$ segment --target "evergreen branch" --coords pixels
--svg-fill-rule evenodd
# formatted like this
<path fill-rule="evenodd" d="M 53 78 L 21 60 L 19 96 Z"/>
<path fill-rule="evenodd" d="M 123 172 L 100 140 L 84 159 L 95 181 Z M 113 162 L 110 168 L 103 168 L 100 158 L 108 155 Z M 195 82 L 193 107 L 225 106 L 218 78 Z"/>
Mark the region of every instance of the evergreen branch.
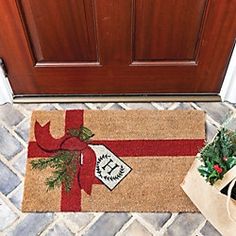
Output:
<path fill-rule="evenodd" d="M 200 173 L 206 180 L 208 182 L 212 185 L 218 180 L 223 178 L 224 174 L 230 169 L 236 165 L 236 132 L 227 129 L 224 127 L 218 131 L 212 142 L 208 144 L 201 150 L 199 159 L 200 158 L 202 165 L 197 169 Z"/>
<path fill-rule="evenodd" d="M 53 162 L 54 161 L 53 158 L 47 158 L 49 159 L 45 159 L 33 160 L 31 161 L 32 169 L 37 169 L 42 170 L 48 167 L 50 162 Z"/>
<path fill-rule="evenodd" d="M 48 167 L 55 169 L 52 173 L 53 175 L 47 178 L 46 180 L 46 184 L 48 187 L 47 191 L 48 190 L 55 189 L 53 188 L 58 187 L 64 184 L 66 191 L 70 191 L 73 179 L 74 179 L 76 172 L 78 163 L 80 158 L 79 157 L 78 153 L 73 151 L 58 151 L 55 156 L 47 159 L 43 159 L 35 160 L 31 161 L 32 168 L 42 170 Z"/>

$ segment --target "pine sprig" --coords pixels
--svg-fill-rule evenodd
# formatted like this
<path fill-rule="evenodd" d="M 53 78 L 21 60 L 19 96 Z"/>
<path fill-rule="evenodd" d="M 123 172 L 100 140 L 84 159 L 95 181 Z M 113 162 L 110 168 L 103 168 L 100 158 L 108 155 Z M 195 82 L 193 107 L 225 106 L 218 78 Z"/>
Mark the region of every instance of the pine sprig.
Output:
<path fill-rule="evenodd" d="M 208 144 L 201 150 L 199 159 L 202 161 L 202 165 L 197 169 L 200 173 L 206 180 L 208 182 L 212 185 L 218 180 L 223 178 L 224 174 L 230 169 L 236 165 L 236 132 L 227 129 L 224 127 L 218 131 L 212 142 Z"/>
<path fill-rule="evenodd" d="M 61 186 L 61 184 L 65 184 L 66 191 L 70 191 L 73 179 L 74 179 L 76 173 L 77 165 L 80 160 L 79 153 L 74 151 L 58 151 L 55 156 L 52 157 L 47 159 L 43 159 L 35 160 L 31 161 L 32 169 L 37 169 L 42 170 L 47 168 L 48 167 L 49 167 L 54 169 L 55 170 L 51 173 L 54 174 L 46 179 L 47 190 L 51 190 L 57 187 Z"/>
<path fill-rule="evenodd" d="M 76 174 L 77 168 L 80 162 L 80 153 L 79 153 L 75 151 L 65 151 L 59 150 L 55 155 L 55 156 L 45 159 L 34 160 L 32 161 L 31 162 L 32 169 L 36 169 L 41 170 L 45 169 L 49 167 L 53 169 L 52 176 L 51 176 L 46 179 L 47 191 L 51 190 L 64 184 L 66 191 L 70 191 L 71 189 L 72 183 Z M 90 138 L 94 136 L 94 135 L 91 130 L 83 126 L 82 125 L 79 129 L 73 128 L 75 129 L 70 129 L 66 132 L 72 137 L 76 137 L 82 141 L 89 141 Z"/>

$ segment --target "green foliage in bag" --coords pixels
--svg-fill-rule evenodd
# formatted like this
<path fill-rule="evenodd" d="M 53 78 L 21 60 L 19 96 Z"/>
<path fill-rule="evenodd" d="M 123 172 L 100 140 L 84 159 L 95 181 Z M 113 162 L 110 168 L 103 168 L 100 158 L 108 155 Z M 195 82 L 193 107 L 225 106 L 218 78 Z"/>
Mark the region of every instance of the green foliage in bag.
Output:
<path fill-rule="evenodd" d="M 201 160 L 202 164 L 198 169 L 200 173 L 206 180 L 208 182 L 212 185 L 218 180 L 223 178 L 224 174 L 229 170 L 236 165 L 236 132 L 230 130 L 223 127 L 218 132 L 211 143 L 207 144 L 201 151 L 198 157 Z"/>

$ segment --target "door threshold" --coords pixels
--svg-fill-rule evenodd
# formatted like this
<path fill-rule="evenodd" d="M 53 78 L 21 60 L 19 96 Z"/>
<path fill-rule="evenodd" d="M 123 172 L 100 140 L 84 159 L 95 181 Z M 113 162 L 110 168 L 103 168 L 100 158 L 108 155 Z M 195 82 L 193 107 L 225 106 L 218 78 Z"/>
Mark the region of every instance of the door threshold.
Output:
<path fill-rule="evenodd" d="M 168 94 L 170 95 L 135 95 L 113 96 L 109 95 L 97 96 L 87 96 L 65 95 L 42 96 L 32 96 L 16 95 L 12 98 L 14 103 L 71 103 L 100 102 L 197 102 L 195 101 L 202 102 L 221 102 L 221 97 L 216 94 L 208 95 L 210 94 L 202 95 L 174 95 Z"/>

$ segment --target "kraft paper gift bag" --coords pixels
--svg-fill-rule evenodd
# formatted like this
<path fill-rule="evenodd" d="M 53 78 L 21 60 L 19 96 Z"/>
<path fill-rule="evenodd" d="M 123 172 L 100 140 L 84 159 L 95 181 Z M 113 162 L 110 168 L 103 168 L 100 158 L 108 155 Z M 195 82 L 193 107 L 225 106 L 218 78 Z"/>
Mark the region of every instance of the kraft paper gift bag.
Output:
<path fill-rule="evenodd" d="M 236 112 L 226 120 L 213 138 L 211 142 L 206 145 L 200 152 L 188 172 L 181 186 L 185 192 L 196 206 L 218 231 L 227 236 L 227 235 L 231 236 L 236 235 Z"/>
<path fill-rule="evenodd" d="M 227 195 L 226 205 L 228 214 L 228 215 L 233 222 L 234 220 L 236 224 L 236 201 L 235 196 L 232 195 L 232 192 L 234 187 L 236 183 L 236 166 L 235 166 L 227 172 L 222 180 L 218 180 L 213 186 L 220 192 L 219 194 L 225 193 L 223 194 Z"/>
<path fill-rule="evenodd" d="M 198 169 L 201 164 L 200 160 L 196 159 L 193 163 L 184 180 L 181 186 L 184 191 L 192 201 L 199 210 L 206 218 L 219 232 L 225 236 L 231 236 L 236 235 L 236 201 L 231 198 L 231 197 L 221 193 L 222 189 L 229 184 L 228 193 L 229 195 L 232 190 L 232 186 L 233 187 L 236 181 L 236 166 L 229 170 L 224 176 L 222 180 L 215 182 L 213 186 L 206 182 L 204 178 L 199 173 Z"/>

